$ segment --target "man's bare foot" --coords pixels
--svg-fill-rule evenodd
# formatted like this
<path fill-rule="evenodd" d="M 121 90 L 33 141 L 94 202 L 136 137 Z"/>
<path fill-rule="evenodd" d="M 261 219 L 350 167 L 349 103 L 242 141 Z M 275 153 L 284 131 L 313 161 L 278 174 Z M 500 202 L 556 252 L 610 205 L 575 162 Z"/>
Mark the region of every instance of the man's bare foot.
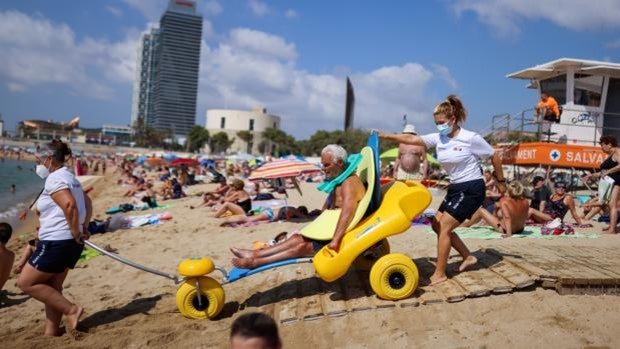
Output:
<path fill-rule="evenodd" d="M 477 258 L 472 255 L 469 255 L 468 257 L 463 260 L 459 267 L 459 272 L 462 272 L 471 266 L 475 265 L 477 262 Z"/>
<path fill-rule="evenodd" d="M 603 230 L 602 233 L 603 234 L 616 234 L 616 232 L 617 231 L 613 230 L 605 229 L 607 230 Z"/>
<path fill-rule="evenodd" d="M 82 315 L 84 310 L 82 306 L 74 305 L 71 310 L 69 314 L 66 314 L 67 322 L 67 329 L 70 330 L 76 330 L 78 325 L 79 320 Z"/>
<path fill-rule="evenodd" d="M 233 247 L 231 248 L 230 249 L 231 253 L 233 253 L 236 257 L 241 258 L 250 258 L 254 257 L 254 252 L 251 250 L 241 249 Z"/>
<path fill-rule="evenodd" d="M 246 269 L 252 269 L 256 267 L 255 263 L 253 258 L 233 258 L 232 260 L 232 264 L 237 267 L 239 268 Z"/>

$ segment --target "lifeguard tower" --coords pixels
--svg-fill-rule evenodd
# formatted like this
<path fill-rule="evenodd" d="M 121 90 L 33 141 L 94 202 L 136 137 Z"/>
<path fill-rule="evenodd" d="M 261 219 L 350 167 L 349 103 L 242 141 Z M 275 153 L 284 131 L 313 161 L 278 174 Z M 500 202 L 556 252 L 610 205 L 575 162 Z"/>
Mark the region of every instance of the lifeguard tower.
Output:
<path fill-rule="evenodd" d="M 559 123 L 552 123 L 546 135 L 541 135 L 541 127 L 538 128 L 539 139 L 557 143 L 584 145 L 596 145 L 601 135 L 613 135 L 620 139 L 620 64 L 608 62 L 567 58 L 562 58 L 506 75 L 508 78 L 525 79 L 530 80 L 529 88 L 537 89 L 539 94 L 545 92 L 556 99 L 561 108 L 561 113 Z M 521 126 L 533 122 L 533 116 L 528 120 L 525 112 L 523 112 Z"/>

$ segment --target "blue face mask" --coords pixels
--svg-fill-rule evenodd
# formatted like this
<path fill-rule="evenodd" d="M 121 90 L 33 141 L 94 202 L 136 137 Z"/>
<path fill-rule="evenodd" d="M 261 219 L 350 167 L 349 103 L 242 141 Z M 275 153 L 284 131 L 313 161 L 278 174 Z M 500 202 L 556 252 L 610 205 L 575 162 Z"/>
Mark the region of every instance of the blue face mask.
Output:
<path fill-rule="evenodd" d="M 445 136 L 449 135 L 452 131 L 453 130 L 453 126 L 451 124 L 450 126 L 448 122 L 444 122 L 446 123 L 436 125 L 437 128 L 440 134 L 441 135 Z"/>

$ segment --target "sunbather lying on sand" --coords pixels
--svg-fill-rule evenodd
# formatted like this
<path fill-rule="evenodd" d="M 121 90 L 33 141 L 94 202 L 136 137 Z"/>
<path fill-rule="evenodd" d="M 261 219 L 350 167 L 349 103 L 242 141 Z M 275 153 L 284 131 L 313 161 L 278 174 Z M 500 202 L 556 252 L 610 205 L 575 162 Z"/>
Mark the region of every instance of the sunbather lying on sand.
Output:
<path fill-rule="evenodd" d="M 241 224 L 253 222 L 268 221 L 272 222 L 289 220 L 293 218 L 303 218 L 307 217 L 309 213 L 307 208 L 304 206 L 300 206 L 296 208 L 291 206 L 286 206 L 278 208 L 265 208 L 253 215 L 248 216 L 244 215 L 239 215 L 227 218 L 219 226 L 227 226 L 237 224 Z"/>
<path fill-rule="evenodd" d="M 526 221 L 529 215 L 529 203 L 527 199 L 524 195 L 524 188 L 522 184 L 516 180 L 507 185 L 507 196 L 502 197 L 499 201 L 499 218 L 491 213 L 483 207 L 479 208 L 474 214 L 471 219 L 461 225 L 468 227 L 480 221 L 481 219 L 486 221 L 494 229 L 503 234 L 504 238 L 512 235 L 521 233 L 524 229 Z"/>
<path fill-rule="evenodd" d="M 308 239 L 297 233 L 283 242 L 267 248 L 258 250 L 250 250 L 235 248 L 230 249 L 235 256 L 231 263 L 237 267 L 250 269 L 285 259 L 312 256 L 327 243 L 330 249 L 337 251 L 348 226 L 353 218 L 359 202 L 364 196 L 366 189 L 358 176 L 351 175 L 335 187 L 324 207 L 328 209 L 341 208 L 341 213 L 333 237 L 332 241 L 319 241 Z M 346 168 L 347 153 L 340 145 L 327 145 L 321 153 L 321 162 L 327 178 L 333 179 L 339 176 Z"/>

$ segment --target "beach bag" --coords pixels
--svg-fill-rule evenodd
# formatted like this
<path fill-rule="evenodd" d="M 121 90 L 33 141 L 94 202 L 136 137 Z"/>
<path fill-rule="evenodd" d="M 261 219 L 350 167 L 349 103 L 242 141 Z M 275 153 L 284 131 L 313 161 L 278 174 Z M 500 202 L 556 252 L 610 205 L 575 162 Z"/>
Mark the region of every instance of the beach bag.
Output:
<path fill-rule="evenodd" d="M 603 205 L 608 203 L 610 199 L 612 190 L 615 183 L 615 182 L 612 178 L 608 176 L 604 176 L 599 180 L 598 187 L 598 198 L 599 204 Z"/>
<path fill-rule="evenodd" d="M 541 235 L 574 235 L 574 231 L 573 227 L 569 225 L 562 222 L 560 218 L 555 218 L 554 220 L 546 223 L 541 227 Z"/>

